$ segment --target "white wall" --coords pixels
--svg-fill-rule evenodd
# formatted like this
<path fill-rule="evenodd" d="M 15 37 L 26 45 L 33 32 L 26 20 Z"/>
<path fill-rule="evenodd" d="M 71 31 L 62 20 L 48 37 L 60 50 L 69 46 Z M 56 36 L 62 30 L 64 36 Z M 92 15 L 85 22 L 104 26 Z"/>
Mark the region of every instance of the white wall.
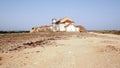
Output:
<path fill-rule="evenodd" d="M 76 31 L 76 27 L 75 26 L 71 24 L 71 26 L 70 24 L 67 28 L 66 26 L 66 31 L 69 32 L 75 32 Z"/>
<path fill-rule="evenodd" d="M 52 29 L 55 33 L 56 29 L 55 27 L 57 26 L 54 24 L 52 24 Z"/>
<path fill-rule="evenodd" d="M 76 31 L 79 32 L 80 28 L 76 27 Z"/>
<path fill-rule="evenodd" d="M 53 23 L 52 28 L 54 32 L 58 31 L 62 31 L 73 32 L 79 32 L 79 28 L 76 27 L 72 24 L 68 25 L 70 26 L 64 27 L 70 23 L 66 23 L 64 24 L 54 24 Z"/>
<path fill-rule="evenodd" d="M 52 29 L 54 32 L 59 31 L 59 25 L 57 24 L 52 24 Z"/>
<path fill-rule="evenodd" d="M 61 31 L 65 31 L 65 24 L 59 24 L 59 30 Z"/>
<path fill-rule="evenodd" d="M 70 23 L 65 22 L 65 25 L 68 25 Z"/>

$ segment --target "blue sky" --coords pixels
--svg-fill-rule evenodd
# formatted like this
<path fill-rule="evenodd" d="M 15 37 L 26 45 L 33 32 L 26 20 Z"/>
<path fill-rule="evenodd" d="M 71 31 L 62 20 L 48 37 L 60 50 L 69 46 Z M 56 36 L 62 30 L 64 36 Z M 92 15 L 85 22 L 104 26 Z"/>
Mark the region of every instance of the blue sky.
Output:
<path fill-rule="evenodd" d="M 116 29 L 120 30 L 120 0 L 0 0 L 0 30 L 29 30 L 33 27 L 36 26 L 47 25 L 51 25 L 51 19 L 54 18 L 60 19 L 61 18 L 68 17 L 74 20 L 76 25 L 79 24 L 79 25 L 83 25 L 86 29 L 91 30 L 99 30 Z"/>

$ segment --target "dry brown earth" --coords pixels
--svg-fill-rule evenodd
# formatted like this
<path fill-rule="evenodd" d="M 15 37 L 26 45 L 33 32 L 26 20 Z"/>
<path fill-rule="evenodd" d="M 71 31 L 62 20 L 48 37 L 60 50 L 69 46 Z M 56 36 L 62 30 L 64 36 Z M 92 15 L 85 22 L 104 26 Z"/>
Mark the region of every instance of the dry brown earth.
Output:
<path fill-rule="evenodd" d="M 10 43 L 4 43 L 5 46 L 3 46 L 3 42 L 9 41 L 7 39 L 8 38 L 13 38 L 9 36 L 4 35 L 0 37 L 4 39 L 0 39 L 1 41 L 1 50 L 2 50 L 0 54 L 0 68 L 120 68 L 120 37 L 119 35 L 107 34 L 103 34 L 88 32 L 90 33 L 71 33 L 73 34 L 68 33 L 64 33 L 48 34 L 33 34 L 19 35 L 21 36 L 17 35 L 13 43 L 13 39 Z M 41 37 L 47 38 L 43 40 L 42 39 L 43 43 L 41 40 Z M 17 45 L 15 50 L 14 51 L 14 47 L 16 43 Z M 24 39 L 23 40 L 23 41 L 20 40 Z M 45 41 L 46 41 L 48 42 L 46 43 Z M 45 43 L 43 45 L 44 41 Z M 20 44 L 17 44 L 18 42 Z M 12 51 L 10 50 L 11 48 L 12 50 Z M 8 45 L 11 44 L 10 46 Z M 12 46 L 13 48 L 10 47 Z M 29 37 L 29 41 L 28 39 Z M 3 37 L 4 36 L 6 37 Z M 22 47 L 19 47 L 20 46 Z"/>

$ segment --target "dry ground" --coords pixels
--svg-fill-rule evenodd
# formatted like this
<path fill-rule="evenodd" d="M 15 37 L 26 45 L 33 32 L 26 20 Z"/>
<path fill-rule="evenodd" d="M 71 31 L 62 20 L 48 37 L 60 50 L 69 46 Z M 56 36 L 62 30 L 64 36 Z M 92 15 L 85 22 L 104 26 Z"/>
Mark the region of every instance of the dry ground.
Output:
<path fill-rule="evenodd" d="M 44 34 L 34 34 L 16 35 L 15 34 L 16 38 L 13 38 L 14 35 L 6 35 L 0 36 L 3 39 L 0 39 L 1 40 L 0 47 L 1 45 L 0 62 L 0 68 L 120 68 L 120 37 L 119 35 L 107 34 L 103 34 L 88 32 L 90 33 L 62 33 Z M 10 40 L 10 38 L 13 39 L 15 40 Z M 6 41 L 10 41 L 6 43 L 5 43 Z M 41 38 L 42 36 L 42 40 Z"/>

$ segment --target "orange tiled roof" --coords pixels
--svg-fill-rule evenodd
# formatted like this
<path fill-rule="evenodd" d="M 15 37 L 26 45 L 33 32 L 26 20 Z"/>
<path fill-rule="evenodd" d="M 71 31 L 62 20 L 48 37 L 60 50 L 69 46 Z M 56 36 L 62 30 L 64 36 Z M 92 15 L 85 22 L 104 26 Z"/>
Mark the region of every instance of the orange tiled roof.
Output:
<path fill-rule="evenodd" d="M 62 24 L 66 22 L 69 23 L 74 23 L 74 21 L 69 18 L 62 18 L 64 19 L 61 19 L 55 23 L 58 24 Z"/>

